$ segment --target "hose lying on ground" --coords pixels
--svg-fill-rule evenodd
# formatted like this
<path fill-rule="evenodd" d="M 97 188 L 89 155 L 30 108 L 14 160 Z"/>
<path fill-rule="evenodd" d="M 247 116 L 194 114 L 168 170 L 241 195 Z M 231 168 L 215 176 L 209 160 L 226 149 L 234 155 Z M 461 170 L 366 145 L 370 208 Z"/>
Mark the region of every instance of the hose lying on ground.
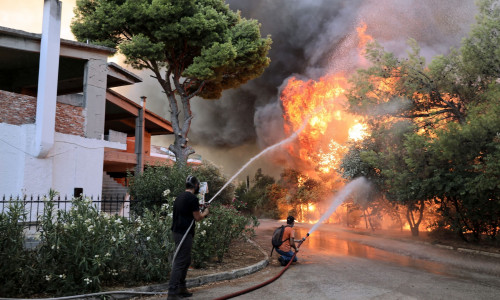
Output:
<path fill-rule="evenodd" d="M 293 260 L 296 256 L 296 251 L 286 266 L 276 275 L 270 279 L 266 281 L 254 286 L 234 293 L 230 294 L 217 298 L 214 299 L 216 300 L 223 300 L 233 298 L 250 292 L 263 287 L 273 282 L 279 278 L 289 267 L 293 261 Z M 300 247 L 305 240 L 305 237 L 300 244 L 299 243 L 298 248 L 300 248 Z M 309 233 L 306 235 L 309 236 Z"/>

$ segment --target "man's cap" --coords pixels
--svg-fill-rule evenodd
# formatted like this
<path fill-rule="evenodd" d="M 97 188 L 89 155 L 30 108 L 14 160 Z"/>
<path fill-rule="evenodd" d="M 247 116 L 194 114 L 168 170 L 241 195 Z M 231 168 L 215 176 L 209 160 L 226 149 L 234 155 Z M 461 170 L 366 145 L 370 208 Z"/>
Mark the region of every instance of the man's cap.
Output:
<path fill-rule="evenodd" d="M 197 184 L 198 185 L 200 184 L 198 180 L 195 176 L 189 175 L 186 179 L 186 188 L 195 188 Z"/>

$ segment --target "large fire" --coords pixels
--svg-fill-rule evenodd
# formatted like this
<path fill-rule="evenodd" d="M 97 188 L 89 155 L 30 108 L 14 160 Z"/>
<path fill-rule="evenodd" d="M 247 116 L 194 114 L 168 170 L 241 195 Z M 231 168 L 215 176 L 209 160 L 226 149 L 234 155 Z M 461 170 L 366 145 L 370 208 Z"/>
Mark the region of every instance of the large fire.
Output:
<path fill-rule="evenodd" d="M 303 81 L 296 78 L 289 79 L 288 83 L 281 93 L 281 99 L 284 111 L 285 127 L 285 131 L 289 134 L 299 129 L 307 119 L 307 127 L 300 134 L 298 140 L 298 145 L 289 148 L 289 153 L 312 165 L 318 161 L 318 155 L 320 155 L 319 160 L 330 155 L 330 151 L 336 149 L 328 149 L 330 144 L 337 142 L 333 138 L 342 139 L 338 142 L 344 143 L 345 139 L 342 135 L 339 125 L 344 126 L 341 122 L 346 120 L 346 115 L 352 122 L 353 118 L 344 111 L 345 101 L 343 94 L 347 85 L 347 81 L 344 76 L 337 74 L 323 77 L 316 81 L 311 80 Z"/>
<path fill-rule="evenodd" d="M 284 125 L 285 133 L 290 134 L 298 130 L 307 122 L 305 128 L 300 132 L 297 143 L 288 147 L 288 152 L 303 163 L 318 173 L 319 177 L 333 179 L 338 178 L 337 172 L 342 158 L 348 151 L 348 142 L 358 142 L 369 136 L 368 127 L 361 118 L 353 115 L 345 110 L 347 99 L 344 94 L 348 87 L 348 80 L 345 74 L 337 72 L 325 75 L 317 80 L 303 80 L 293 77 L 289 79 L 280 96 L 283 109 Z M 372 212 L 367 208 L 357 205 L 351 200 L 344 204 L 329 218 L 328 222 L 343 223 L 351 227 L 356 227 L 399 228 L 403 231 L 410 230 L 410 226 L 405 220 L 405 211 L 397 212 L 399 222 L 394 222 L 394 216 L 384 215 L 372 218 Z M 324 203 L 319 202 L 313 197 L 313 203 L 308 203 L 303 199 L 299 199 L 301 203 L 293 207 L 289 204 L 283 204 L 283 211 L 289 211 L 294 208 L 298 222 L 316 223 L 325 211 Z M 358 67 L 366 67 L 367 62 L 364 58 L 364 50 L 367 43 L 374 39 L 366 33 L 367 25 L 363 23 L 357 28 L 358 38 Z M 385 81 L 379 83 L 378 90 L 390 92 L 397 82 L 397 78 L 389 78 Z M 427 230 L 432 222 L 432 217 L 422 223 L 421 229 Z M 298 189 L 307 181 L 307 177 L 298 177 Z M 309 170 L 300 170 L 310 174 Z"/>
<path fill-rule="evenodd" d="M 313 170 L 321 177 L 338 178 L 336 173 L 342 158 L 348 149 L 347 142 L 352 141 L 360 141 L 368 135 L 367 126 L 360 117 L 355 116 L 346 111 L 347 99 L 344 95 L 348 86 L 347 74 L 337 72 L 328 74 L 316 80 L 302 80 L 295 77 L 291 77 L 281 92 L 280 98 L 282 105 L 285 131 L 288 135 L 298 130 L 307 122 L 306 126 L 300 133 L 296 143 L 287 147 L 289 154 L 299 160 L 302 166 L 306 165 L 308 170 L 300 170 L 309 173 Z M 315 222 L 321 215 L 321 209 L 314 204 L 301 204 L 297 209 L 299 222 Z M 357 28 L 358 38 L 357 46 L 360 66 L 366 64 L 362 58 L 365 44 L 373 39 L 366 32 L 367 26 L 363 23 Z"/>
<path fill-rule="evenodd" d="M 281 93 L 281 101 L 283 108 L 285 124 L 285 131 L 288 135 L 296 131 L 307 121 L 307 127 L 300 133 L 297 144 L 289 147 L 288 150 L 291 155 L 298 158 L 321 173 L 326 174 L 333 174 L 346 150 L 345 142 L 350 141 L 358 141 L 367 136 L 367 127 L 360 118 L 348 113 L 345 109 L 347 99 L 344 94 L 348 85 L 348 81 L 346 75 L 342 73 L 333 73 L 322 77 L 317 80 L 301 80 L 294 77 L 290 78 Z M 358 37 L 358 53 L 361 58 L 365 47 L 373 38 L 365 33 L 367 28 L 366 24 L 362 23 L 357 29 Z"/>

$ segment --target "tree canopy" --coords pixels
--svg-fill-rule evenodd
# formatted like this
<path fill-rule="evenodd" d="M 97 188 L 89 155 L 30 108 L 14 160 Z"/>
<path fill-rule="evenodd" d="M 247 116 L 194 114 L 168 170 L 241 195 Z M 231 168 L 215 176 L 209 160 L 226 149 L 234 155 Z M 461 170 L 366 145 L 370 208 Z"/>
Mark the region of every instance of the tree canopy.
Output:
<path fill-rule="evenodd" d="M 441 217 L 437 225 L 453 230 L 466 240 L 470 234 L 474 240 L 480 240 L 483 234 L 496 238 L 500 221 L 500 201 L 499 197 L 500 179 L 499 153 L 500 149 L 500 81 L 500 4 L 493 0 L 479 0 L 477 21 L 459 49 L 450 49 L 449 54 L 437 56 L 427 65 L 424 58 L 420 56 L 418 44 L 413 40 L 409 40 L 410 50 L 407 58 L 401 58 L 384 50 L 379 44 L 373 43 L 368 47 L 366 56 L 371 63 L 370 68 L 359 70 L 352 78 L 348 98 L 352 112 L 365 116 L 371 130 L 371 136 L 361 143 L 353 144 L 341 163 L 341 174 L 346 178 L 365 176 L 371 179 L 383 196 L 394 203 L 406 206 L 408 223 L 418 233 L 419 217 L 414 217 L 413 212 L 423 213 L 424 205 L 437 204 Z"/>
<path fill-rule="evenodd" d="M 458 49 L 451 49 L 449 54 L 437 56 L 427 66 L 425 58 L 420 55 L 420 49 L 416 41 L 411 38 L 408 42 L 410 47 L 407 58 L 401 58 L 387 51 L 376 42 L 367 45 L 366 56 L 371 63 L 369 68 L 359 70 L 351 80 L 352 86 L 347 95 L 353 112 L 364 115 L 405 118 L 414 120 L 422 127 L 438 126 L 443 121 L 453 121 L 464 122 L 469 107 L 484 100 L 484 94 L 488 86 L 496 81 L 500 76 L 500 9 L 498 1 L 490 0 L 482 0 L 478 2 L 479 13 L 476 17 L 477 23 L 473 26 L 470 35 L 463 40 L 462 46 Z"/>
<path fill-rule="evenodd" d="M 78 0 L 71 28 L 78 41 L 85 41 L 118 49 L 126 58 L 126 63 L 137 69 L 146 69 L 151 70 L 167 97 L 170 107 L 172 125 L 175 135 L 175 143 L 168 148 L 176 155 L 178 162 L 185 163 L 189 155 L 194 153 L 193 149 L 187 145 L 189 128 L 193 117 L 191 112 L 190 101 L 193 97 L 197 96 L 207 99 L 216 99 L 220 97 L 223 90 L 237 87 L 251 79 L 260 76 L 271 61 L 267 56 L 271 43 L 270 37 L 262 38 L 260 32 L 260 24 L 255 20 L 249 20 L 241 17 L 239 12 L 232 11 L 222 0 Z M 178 116 L 182 113 L 182 124 Z"/>

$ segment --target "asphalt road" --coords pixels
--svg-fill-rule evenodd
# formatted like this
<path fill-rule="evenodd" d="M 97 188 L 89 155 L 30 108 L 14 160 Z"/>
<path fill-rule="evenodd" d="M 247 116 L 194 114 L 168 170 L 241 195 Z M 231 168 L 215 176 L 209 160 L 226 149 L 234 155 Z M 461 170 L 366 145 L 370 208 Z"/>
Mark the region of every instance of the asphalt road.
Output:
<path fill-rule="evenodd" d="M 293 265 L 276 281 L 260 289 L 239 297 L 235 299 L 500 299 L 500 258 L 463 253 L 426 244 L 400 241 L 355 234 L 335 226 L 324 224 L 311 234 L 301 247 L 298 254 L 299 262 Z M 218 283 L 193 289 L 194 295 L 191 299 L 214 299 L 256 285 L 273 277 L 281 271 L 282 267 L 273 263 L 261 271 L 240 279 Z M 276 221 L 264 220 L 258 228 L 258 239 L 269 239 L 273 228 L 279 225 Z M 303 237 L 310 229 L 310 225 L 299 223 L 296 227 L 298 237 Z M 277 260 L 275 253 L 272 259 Z"/>

